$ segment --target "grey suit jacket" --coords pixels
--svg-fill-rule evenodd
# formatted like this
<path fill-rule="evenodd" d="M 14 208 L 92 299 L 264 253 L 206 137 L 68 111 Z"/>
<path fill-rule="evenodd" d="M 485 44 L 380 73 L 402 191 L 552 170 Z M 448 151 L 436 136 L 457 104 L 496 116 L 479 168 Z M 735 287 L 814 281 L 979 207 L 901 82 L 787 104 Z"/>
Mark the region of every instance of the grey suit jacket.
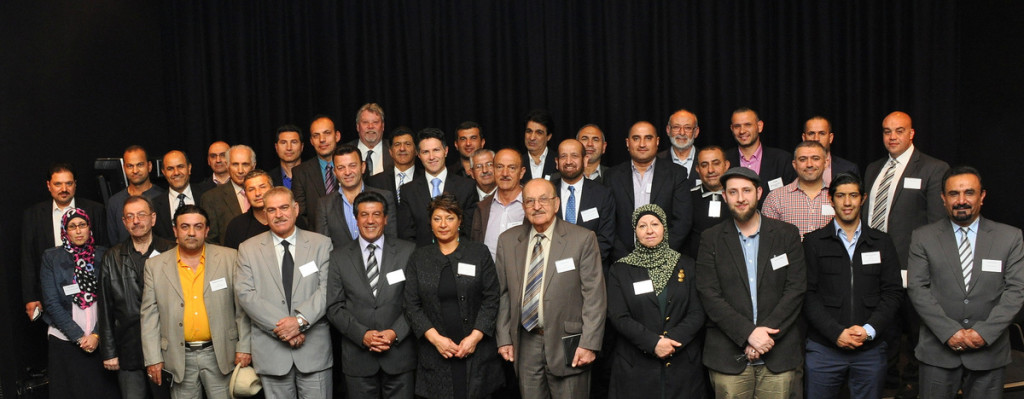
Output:
<path fill-rule="evenodd" d="M 606 318 L 607 299 L 598 243 L 595 234 L 590 230 L 555 219 L 549 254 L 544 271 L 543 297 L 545 357 L 549 373 L 559 377 L 582 373 L 585 369 L 567 367 L 560 337 L 581 333 L 579 347 L 596 351 L 601 350 Z M 498 239 L 496 265 L 500 288 L 500 301 L 496 333 L 497 346 L 511 345 L 518 351 L 520 341 L 523 285 L 528 251 L 533 239 L 529 236 L 532 226 L 528 223 L 508 229 Z M 572 260 L 574 268 L 559 273 L 556 268 L 556 262 Z"/>
<path fill-rule="evenodd" d="M 381 369 L 388 374 L 394 375 L 413 370 L 416 366 L 415 340 L 410 335 L 410 328 L 403 311 L 405 281 L 389 284 L 388 274 L 404 269 L 416 247 L 414 243 L 385 235 L 381 258 L 379 262 L 378 296 L 373 295 L 367 276 L 359 240 L 352 240 L 331 252 L 330 271 L 328 281 L 328 306 L 327 317 L 344 338 L 336 345 L 341 345 L 343 371 L 346 375 L 365 377 L 376 375 Z M 379 353 L 370 351 L 362 344 L 365 333 L 370 330 L 384 331 L 389 329 L 395 331 L 397 338 L 390 350 Z"/>
<path fill-rule="evenodd" d="M 353 240 L 346 219 L 344 201 L 338 193 L 320 199 L 317 208 L 315 226 L 316 232 L 331 238 L 332 243 L 335 248 L 339 248 L 346 243 Z M 394 201 L 394 194 L 388 191 L 364 185 L 364 191 L 377 192 L 385 198 L 387 211 L 386 213 L 387 221 L 385 228 L 385 235 L 390 238 L 397 238 L 397 207 Z"/>
<path fill-rule="evenodd" d="M 234 185 L 229 182 L 218 186 L 205 192 L 200 200 L 199 205 L 209 214 L 209 225 L 210 229 L 207 238 L 207 242 L 223 244 L 223 238 L 227 229 L 228 224 L 236 217 L 243 213 L 238 203 L 237 195 L 234 189 Z"/>
<path fill-rule="evenodd" d="M 184 301 L 177 263 L 177 250 L 171 250 L 147 260 L 144 269 L 144 286 L 141 305 L 141 329 L 144 364 L 148 366 L 163 362 L 165 370 L 171 373 L 175 383 L 181 383 L 185 372 L 184 330 L 180 324 L 184 317 Z M 218 366 L 222 374 L 227 375 L 233 371 L 236 352 L 250 353 L 250 320 L 236 300 L 232 287 L 236 262 L 236 250 L 207 243 L 205 247 L 206 256 L 203 296 Z M 222 282 L 227 285 L 222 288 L 215 288 L 211 282 Z"/>
<path fill-rule="evenodd" d="M 963 366 L 971 370 L 989 370 L 1005 366 L 1011 362 L 1008 327 L 1024 302 L 1024 246 L 1020 229 L 983 218 L 979 221 L 970 285 L 965 289 L 956 236 L 948 217 L 913 231 L 908 268 L 908 294 L 922 321 L 916 355 L 921 362 L 938 367 L 951 368 Z M 945 344 L 958 330 L 970 328 L 978 332 L 986 342 L 986 346 L 976 350 L 954 351 Z"/>
<path fill-rule="evenodd" d="M 300 372 L 309 373 L 323 370 L 333 365 L 329 327 L 325 318 L 329 255 L 332 248 L 329 237 L 296 228 L 296 244 L 289 250 L 293 255 L 294 264 L 291 303 L 291 310 L 287 306 L 282 285 L 280 266 L 278 262 L 271 231 L 256 236 L 242 243 L 239 248 L 234 287 L 239 302 L 253 322 L 252 341 L 252 358 L 257 374 L 281 376 L 289 372 L 293 364 Z M 305 343 L 297 349 L 279 339 L 273 331 L 278 320 L 302 314 L 312 326 L 305 332 Z M 312 272 L 305 267 L 316 268 Z M 302 275 L 305 268 L 307 275 Z"/>

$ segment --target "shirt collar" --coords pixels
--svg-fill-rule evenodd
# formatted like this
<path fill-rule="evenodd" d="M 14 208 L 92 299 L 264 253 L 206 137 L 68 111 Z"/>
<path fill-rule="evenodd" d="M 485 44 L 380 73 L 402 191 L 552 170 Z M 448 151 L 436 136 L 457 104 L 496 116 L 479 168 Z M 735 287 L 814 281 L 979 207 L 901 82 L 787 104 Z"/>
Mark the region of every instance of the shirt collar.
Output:
<path fill-rule="evenodd" d="M 545 146 L 543 152 L 539 158 L 541 162 L 534 162 L 533 160 L 533 156 L 529 154 L 527 154 L 527 156 L 531 165 L 538 166 L 542 163 L 545 162 L 548 154 L 548 150 L 549 150 L 547 146 Z"/>
<path fill-rule="evenodd" d="M 908 164 L 911 157 L 915 149 L 914 145 L 912 143 L 905 152 L 895 159 L 897 163 L 905 165 Z M 890 163 L 893 159 L 890 153 L 889 157 Z"/>
<path fill-rule="evenodd" d="M 68 206 L 62 209 L 58 206 L 55 200 L 52 200 L 52 207 L 51 211 L 54 213 L 60 211 L 62 212 L 68 210 L 66 209 L 74 208 L 76 207 L 76 203 L 74 197 L 72 197 L 71 201 L 70 201 Z M 95 217 L 91 215 L 90 215 L 90 217 Z"/>
<path fill-rule="evenodd" d="M 530 233 L 531 231 L 530 237 L 531 241 L 535 235 L 539 233 L 544 234 L 545 238 L 550 241 L 553 236 L 553 230 L 556 223 L 558 223 L 558 217 L 553 218 L 552 222 L 547 228 L 544 232 L 538 232 L 534 226 L 531 226 Z"/>
<path fill-rule="evenodd" d="M 654 170 L 656 162 L 657 162 L 657 157 L 655 157 L 651 162 L 647 168 L 647 172 L 650 172 Z M 631 161 L 630 159 L 630 164 L 631 168 L 634 173 L 638 173 L 639 171 L 637 170 L 635 162 Z"/>
<path fill-rule="evenodd" d="M 691 147 L 688 156 L 684 159 L 679 159 L 673 147 L 669 147 L 668 151 L 673 162 L 674 163 L 691 163 L 694 157 L 696 151 L 695 147 Z"/>
<path fill-rule="evenodd" d="M 737 151 L 740 151 L 739 155 L 742 161 L 751 162 L 755 160 L 760 160 L 763 153 L 763 147 L 759 141 L 757 149 L 749 158 L 744 156 L 741 150 L 737 147 Z"/>
<path fill-rule="evenodd" d="M 758 236 L 763 223 L 763 215 L 760 214 L 760 211 L 755 211 L 758 216 L 759 216 L 759 220 L 758 227 L 754 234 L 751 235 L 747 238 L 752 238 Z M 745 237 L 740 227 L 736 222 L 734 217 L 733 221 L 735 229 L 741 238 Z"/>
<path fill-rule="evenodd" d="M 434 178 L 439 178 L 442 182 L 442 184 L 446 182 L 447 172 L 447 167 L 446 167 L 437 175 L 432 175 L 428 172 L 425 170 L 424 172 L 428 182 L 429 184 L 433 179 Z"/>
<path fill-rule="evenodd" d="M 174 188 L 168 187 L 168 190 L 170 197 L 175 198 L 180 194 L 185 194 L 187 198 L 193 198 L 192 192 L 190 183 L 189 185 L 188 183 L 185 188 L 182 192 L 178 192 L 173 189 Z M 234 184 L 233 181 L 232 184 Z"/>
<path fill-rule="evenodd" d="M 521 188 L 517 194 L 517 195 L 513 201 L 511 201 L 509 205 L 516 202 L 522 203 L 522 190 Z M 498 197 L 499 197 L 497 194 L 497 190 L 495 190 L 493 198 L 492 203 L 498 203 L 499 205 L 506 206 L 505 204 L 502 204 Z"/>
<path fill-rule="evenodd" d="M 281 241 L 288 241 L 292 248 L 295 247 L 297 232 L 299 230 L 296 226 L 291 235 L 285 238 L 281 238 L 276 233 L 270 232 L 271 235 L 274 241 L 274 245 L 280 245 Z"/>
<path fill-rule="evenodd" d="M 395 176 L 398 177 L 400 173 L 405 173 L 407 179 L 411 179 L 415 173 L 415 164 L 411 166 L 405 171 L 404 172 L 400 170 L 396 167 L 394 168 Z"/>
<path fill-rule="evenodd" d="M 358 238 L 360 251 L 361 252 L 365 251 L 367 247 L 371 242 L 367 241 L 360 234 Z M 378 249 L 382 249 L 384 241 L 384 235 L 382 235 L 372 242 Z"/>
<path fill-rule="evenodd" d="M 845 239 L 846 235 L 845 236 L 845 231 L 839 223 L 835 217 L 833 220 L 834 229 L 835 227 L 837 237 L 842 238 L 840 239 Z M 862 231 L 863 222 L 859 219 L 857 227 L 855 231 L 854 240 L 858 239 Z"/>
<path fill-rule="evenodd" d="M 980 220 L 980 216 L 972 222 L 969 226 L 965 226 L 970 230 L 968 231 L 971 232 L 977 233 L 979 228 Z M 955 233 L 962 227 L 951 220 L 949 220 Z"/>

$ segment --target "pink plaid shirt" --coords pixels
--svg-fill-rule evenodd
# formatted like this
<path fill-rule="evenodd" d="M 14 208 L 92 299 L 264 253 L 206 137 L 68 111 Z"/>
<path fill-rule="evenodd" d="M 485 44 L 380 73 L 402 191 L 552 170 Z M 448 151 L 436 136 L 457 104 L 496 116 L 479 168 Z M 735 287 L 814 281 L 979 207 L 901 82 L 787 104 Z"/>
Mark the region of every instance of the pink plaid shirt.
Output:
<path fill-rule="evenodd" d="M 799 187 L 798 180 L 770 192 L 765 199 L 761 213 L 765 216 L 792 224 L 798 227 L 802 239 L 805 234 L 823 227 L 833 219 L 834 211 L 827 215 L 823 215 L 823 207 L 828 207 L 831 211 L 831 205 L 828 195 L 828 188 L 824 184 L 815 197 L 809 198 Z"/>

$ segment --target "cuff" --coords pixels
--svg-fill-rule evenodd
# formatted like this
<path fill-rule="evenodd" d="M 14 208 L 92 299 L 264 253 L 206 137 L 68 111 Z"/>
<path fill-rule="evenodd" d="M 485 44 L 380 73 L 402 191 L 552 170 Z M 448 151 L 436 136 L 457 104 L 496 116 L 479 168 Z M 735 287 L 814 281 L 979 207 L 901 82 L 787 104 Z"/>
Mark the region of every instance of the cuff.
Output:
<path fill-rule="evenodd" d="M 869 324 L 864 324 L 863 327 L 866 331 L 868 335 L 868 340 L 874 340 L 876 336 L 876 330 Z"/>

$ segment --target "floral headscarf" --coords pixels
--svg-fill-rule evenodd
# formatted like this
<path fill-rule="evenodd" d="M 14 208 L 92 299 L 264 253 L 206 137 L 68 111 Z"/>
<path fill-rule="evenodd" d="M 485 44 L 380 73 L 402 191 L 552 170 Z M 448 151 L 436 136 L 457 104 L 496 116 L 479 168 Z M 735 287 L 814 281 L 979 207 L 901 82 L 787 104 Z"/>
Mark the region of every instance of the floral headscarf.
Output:
<path fill-rule="evenodd" d="M 61 231 L 61 236 L 63 247 L 73 258 L 75 265 L 73 282 L 78 284 L 80 292 L 74 295 L 73 302 L 81 308 L 86 309 L 93 305 L 97 298 L 96 294 L 98 285 L 95 267 L 95 241 L 91 229 L 89 239 L 85 244 L 78 246 L 71 242 L 67 229 L 68 224 L 73 220 L 78 218 L 82 219 L 91 227 L 91 220 L 85 211 L 80 208 L 71 208 L 62 216 Z"/>
<path fill-rule="evenodd" d="M 667 218 L 665 213 L 657 204 L 647 204 L 635 209 L 632 216 L 632 224 L 634 231 L 640 218 L 645 215 L 652 215 L 658 218 L 665 228 L 661 243 L 653 247 L 648 247 L 637 242 L 633 251 L 625 257 L 619 260 L 620 262 L 647 269 L 652 281 L 656 294 L 660 294 L 669 280 L 680 256 L 679 252 L 671 249 L 668 244 Z"/>

